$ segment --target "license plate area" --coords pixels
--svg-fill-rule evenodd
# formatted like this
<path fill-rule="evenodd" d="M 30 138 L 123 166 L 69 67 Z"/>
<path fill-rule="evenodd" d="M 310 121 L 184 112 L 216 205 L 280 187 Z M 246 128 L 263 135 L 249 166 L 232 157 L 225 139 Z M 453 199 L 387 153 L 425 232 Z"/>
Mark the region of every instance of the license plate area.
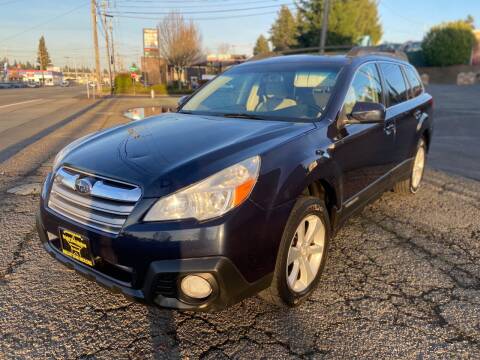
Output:
<path fill-rule="evenodd" d="M 94 262 L 90 247 L 90 243 L 88 238 L 84 236 L 66 229 L 59 229 L 60 237 L 61 250 L 63 254 L 80 262 L 87 265 L 92 267 L 94 266 Z"/>

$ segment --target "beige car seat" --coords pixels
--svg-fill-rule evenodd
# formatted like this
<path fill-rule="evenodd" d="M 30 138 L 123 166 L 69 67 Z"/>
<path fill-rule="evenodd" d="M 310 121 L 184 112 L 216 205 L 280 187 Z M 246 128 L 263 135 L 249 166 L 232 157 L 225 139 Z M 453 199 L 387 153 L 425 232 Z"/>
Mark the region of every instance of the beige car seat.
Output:
<path fill-rule="evenodd" d="M 289 97 L 288 89 L 284 81 L 269 81 L 264 84 L 264 93 L 261 97 L 259 104 L 257 106 L 256 111 L 261 112 L 269 112 L 295 106 L 297 105 L 296 101 L 290 98 Z"/>

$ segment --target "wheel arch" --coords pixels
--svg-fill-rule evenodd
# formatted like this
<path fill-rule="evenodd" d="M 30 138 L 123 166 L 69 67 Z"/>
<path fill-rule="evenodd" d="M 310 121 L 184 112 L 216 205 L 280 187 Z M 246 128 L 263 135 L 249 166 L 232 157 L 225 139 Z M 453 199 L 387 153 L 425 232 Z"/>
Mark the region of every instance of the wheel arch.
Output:
<path fill-rule="evenodd" d="M 333 219 L 334 213 L 338 207 L 338 198 L 336 190 L 334 186 L 326 179 L 320 178 L 321 179 L 316 179 L 307 184 L 303 192 L 303 194 L 317 197 L 324 200 L 328 213 L 330 219 Z"/>

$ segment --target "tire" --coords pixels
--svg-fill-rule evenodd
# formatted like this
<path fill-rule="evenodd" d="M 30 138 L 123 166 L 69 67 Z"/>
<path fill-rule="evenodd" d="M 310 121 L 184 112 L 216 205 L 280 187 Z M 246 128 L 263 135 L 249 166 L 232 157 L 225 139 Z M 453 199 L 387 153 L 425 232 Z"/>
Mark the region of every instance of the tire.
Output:
<path fill-rule="evenodd" d="M 302 196 L 297 201 L 290 215 L 283 233 L 277 257 L 273 279 L 270 287 L 260 293 L 260 297 L 272 304 L 283 307 L 294 307 L 302 303 L 316 288 L 325 264 L 330 235 L 330 226 L 328 214 L 323 201 L 315 197 L 309 196 Z M 299 234 L 304 232 L 303 243 Z M 309 228 L 313 230 L 309 234 Z"/>
<path fill-rule="evenodd" d="M 409 178 L 405 180 L 399 182 L 395 184 L 393 190 L 398 193 L 403 194 L 415 194 L 420 187 L 424 172 L 425 168 L 427 150 L 426 145 L 424 138 L 421 138 L 418 143 L 416 151 L 414 160 L 411 167 L 410 174 Z"/>

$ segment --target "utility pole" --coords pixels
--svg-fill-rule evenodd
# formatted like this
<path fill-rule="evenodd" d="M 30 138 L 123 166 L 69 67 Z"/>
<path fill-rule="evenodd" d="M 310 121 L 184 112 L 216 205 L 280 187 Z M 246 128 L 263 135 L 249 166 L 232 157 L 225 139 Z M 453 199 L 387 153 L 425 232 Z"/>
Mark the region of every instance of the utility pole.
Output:
<path fill-rule="evenodd" d="M 74 58 L 74 62 L 75 76 L 75 82 L 78 83 L 78 78 L 77 65 L 76 58 Z"/>
<path fill-rule="evenodd" d="M 113 70 L 114 78 L 115 78 L 117 72 L 116 68 L 115 51 L 115 46 L 113 34 L 113 30 L 112 21 L 110 23 L 109 31 L 110 30 L 111 48 L 111 62 L 113 66 Z"/>
<path fill-rule="evenodd" d="M 329 0 L 323 0 L 323 15 L 321 33 L 319 47 L 319 53 L 323 54 L 324 52 L 325 54 L 325 47 L 327 35 L 328 22 L 329 8 Z"/>
<path fill-rule="evenodd" d="M 109 33 L 107 23 L 107 18 L 106 14 L 107 8 L 107 4 L 105 0 L 103 2 L 103 27 L 105 34 L 105 40 L 106 52 L 108 67 L 109 76 L 110 88 L 110 94 L 113 95 L 113 82 L 112 75 L 111 56 L 110 52 Z"/>
<path fill-rule="evenodd" d="M 96 13 L 97 7 L 96 0 L 91 0 L 91 12 L 92 26 L 93 38 L 95 54 L 95 70 L 97 86 L 98 91 L 101 93 L 101 79 L 102 81 L 101 74 L 100 60 L 99 51 L 98 38 L 97 27 L 97 20 Z"/>

